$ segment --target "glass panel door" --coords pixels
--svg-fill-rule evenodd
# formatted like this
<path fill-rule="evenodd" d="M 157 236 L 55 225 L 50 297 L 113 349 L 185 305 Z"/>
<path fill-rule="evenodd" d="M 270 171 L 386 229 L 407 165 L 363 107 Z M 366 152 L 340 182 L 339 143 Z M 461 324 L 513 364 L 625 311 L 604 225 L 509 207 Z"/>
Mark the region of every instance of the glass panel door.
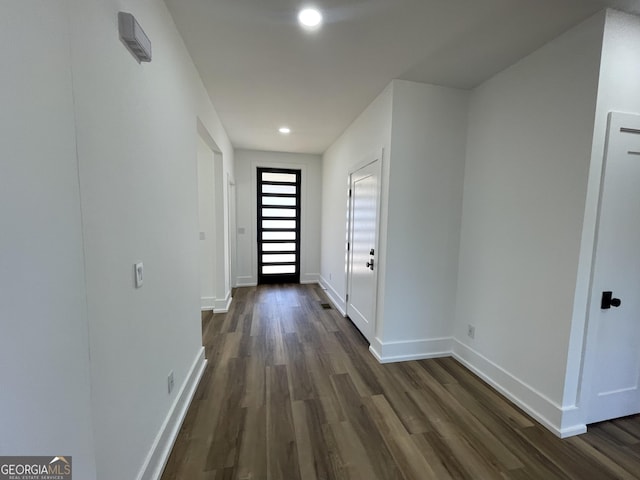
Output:
<path fill-rule="evenodd" d="M 268 168 L 258 168 L 257 196 L 258 268 L 258 283 L 300 283 L 300 197 L 301 175 L 300 170 Z"/>

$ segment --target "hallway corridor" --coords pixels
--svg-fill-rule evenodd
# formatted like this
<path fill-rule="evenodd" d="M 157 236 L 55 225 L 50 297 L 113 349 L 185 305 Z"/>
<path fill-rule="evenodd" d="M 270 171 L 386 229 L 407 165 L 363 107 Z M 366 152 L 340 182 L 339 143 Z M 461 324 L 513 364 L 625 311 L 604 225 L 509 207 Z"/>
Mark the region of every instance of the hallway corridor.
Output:
<path fill-rule="evenodd" d="M 595 425 L 585 435 L 561 441 L 451 358 L 380 365 L 368 351 L 367 343 L 351 323 L 333 309 L 322 308 L 328 300 L 318 285 L 277 285 L 237 289 L 230 312 L 203 318 L 203 338 L 209 363 L 183 425 L 163 475 L 163 480 L 241 479 L 245 480 L 346 479 L 376 480 L 475 479 L 577 479 L 640 478 L 640 417 L 633 417 Z"/>

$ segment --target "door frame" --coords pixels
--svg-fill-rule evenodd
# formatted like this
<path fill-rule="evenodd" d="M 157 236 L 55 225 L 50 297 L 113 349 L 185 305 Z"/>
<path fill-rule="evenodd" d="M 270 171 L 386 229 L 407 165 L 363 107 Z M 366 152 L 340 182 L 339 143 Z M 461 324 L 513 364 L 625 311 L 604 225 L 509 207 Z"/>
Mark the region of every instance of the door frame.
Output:
<path fill-rule="evenodd" d="M 257 180 L 256 187 L 256 225 L 257 263 L 257 279 L 258 285 L 272 283 L 300 283 L 301 274 L 300 270 L 301 266 L 301 253 L 302 249 L 301 238 L 302 198 L 302 193 L 301 189 L 302 181 L 302 169 L 296 168 L 256 167 L 256 176 Z M 296 176 L 296 203 L 295 207 L 296 217 L 295 238 L 294 242 L 296 246 L 295 257 L 295 273 L 291 274 L 265 274 L 261 273 L 260 268 L 263 262 L 261 257 L 264 253 L 262 247 L 264 242 L 269 242 L 260 238 L 263 227 L 260 226 L 264 218 L 261 211 L 262 206 L 262 197 L 258 192 L 262 184 L 261 173 L 279 173 L 292 174 Z"/>
<path fill-rule="evenodd" d="M 376 266 L 374 269 L 374 289 L 372 301 L 373 318 L 371 319 L 372 327 L 372 337 L 369 341 L 373 344 L 373 340 L 376 336 L 377 324 L 377 303 L 378 285 L 379 277 L 378 273 L 381 263 L 381 256 L 379 247 L 382 194 L 382 165 L 384 154 L 384 148 L 377 154 L 370 154 L 363 160 L 349 168 L 347 175 L 347 187 L 346 191 L 347 203 L 345 253 L 345 285 L 346 289 L 345 298 L 344 318 L 349 316 L 349 296 L 351 292 L 351 249 L 349 248 L 352 241 L 351 229 L 353 220 L 352 213 L 353 202 L 351 194 L 353 187 L 353 175 L 362 169 L 377 162 L 376 174 L 378 178 L 378 188 L 376 194 L 376 221 L 374 246 Z"/>
<path fill-rule="evenodd" d="M 215 172 L 215 153 L 205 139 L 198 135 L 198 141 L 196 166 L 198 205 L 198 219 L 199 241 L 198 247 L 199 259 L 199 276 L 200 302 L 202 311 L 215 311 L 216 287 L 217 280 L 216 275 L 216 235 Z"/>
<path fill-rule="evenodd" d="M 201 298 L 202 310 L 212 310 L 216 313 L 223 313 L 227 312 L 232 301 L 232 281 L 230 275 L 230 237 L 229 232 L 230 226 L 229 221 L 231 214 L 231 206 L 228 201 L 228 187 L 227 178 L 231 178 L 228 171 L 225 177 L 224 155 L 198 116 L 197 119 L 197 135 L 211 151 L 213 156 L 213 211 L 215 227 L 213 234 L 214 254 L 213 266 L 214 270 L 214 284 L 213 296 L 206 299 L 206 306 Z"/>
<path fill-rule="evenodd" d="M 307 194 L 308 188 L 307 182 L 308 174 L 308 169 L 307 165 L 301 162 L 271 161 L 265 159 L 253 160 L 250 163 L 250 173 L 251 183 L 250 187 L 251 221 L 247 224 L 251 253 L 251 278 L 249 283 L 243 284 L 243 286 L 254 286 L 258 284 L 258 263 L 257 230 L 257 179 L 257 168 L 276 168 L 300 170 L 301 174 L 301 201 L 300 224 L 300 283 L 309 283 L 305 277 L 307 270 L 307 230 L 308 202 Z"/>

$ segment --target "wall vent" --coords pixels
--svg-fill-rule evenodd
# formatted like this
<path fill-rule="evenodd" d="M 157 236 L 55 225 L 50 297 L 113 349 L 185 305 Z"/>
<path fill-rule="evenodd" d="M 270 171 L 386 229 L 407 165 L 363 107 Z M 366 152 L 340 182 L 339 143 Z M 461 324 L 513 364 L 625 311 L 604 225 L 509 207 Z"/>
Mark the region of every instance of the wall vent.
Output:
<path fill-rule="evenodd" d="M 119 12 L 118 15 L 119 30 L 120 38 L 138 62 L 151 62 L 151 42 L 132 14 L 124 12 Z"/>

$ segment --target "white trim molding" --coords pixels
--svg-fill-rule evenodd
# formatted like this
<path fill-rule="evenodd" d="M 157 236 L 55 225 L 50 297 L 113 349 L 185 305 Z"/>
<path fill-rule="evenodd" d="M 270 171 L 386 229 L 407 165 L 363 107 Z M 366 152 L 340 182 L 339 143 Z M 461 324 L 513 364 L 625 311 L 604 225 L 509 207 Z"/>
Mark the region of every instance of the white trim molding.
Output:
<path fill-rule="evenodd" d="M 215 301 L 215 297 L 201 297 L 201 311 L 209 311 L 214 310 Z"/>
<path fill-rule="evenodd" d="M 559 433 L 553 432 L 561 438 L 567 438 L 573 436 L 582 434 L 587 432 L 587 426 L 585 422 L 585 417 L 584 410 L 575 405 L 567 406 L 562 408 L 563 415 L 562 418 L 562 424 Z"/>
<path fill-rule="evenodd" d="M 231 291 L 226 293 L 226 298 L 220 300 L 216 299 L 214 305 L 213 309 L 214 313 L 228 313 L 232 300 Z"/>
<path fill-rule="evenodd" d="M 325 292 L 327 296 L 336 309 L 340 312 L 342 316 L 346 316 L 346 308 L 345 299 L 327 282 L 325 278 L 320 275 L 318 283 Z"/>
<path fill-rule="evenodd" d="M 452 337 L 443 338 L 425 339 L 401 341 L 382 342 L 377 336 L 369 347 L 370 352 L 381 364 L 433 358 L 438 358 L 451 356 Z"/>
<path fill-rule="evenodd" d="M 371 353 L 381 364 L 451 356 L 476 375 L 495 389 L 560 438 L 564 438 L 585 433 L 587 428 L 580 408 L 574 405 L 568 406 L 561 406 L 467 345 L 454 338 L 442 338 L 384 342 L 376 337 L 369 347 Z"/>
<path fill-rule="evenodd" d="M 454 339 L 453 344 L 453 357 L 467 368 L 510 400 L 543 425 L 558 437 L 563 438 L 584 433 L 587 431 L 585 423 L 579 423 L 572 425 L 565 425 L 568 418 L 578 409 L 574 406 L 563 407 L 533 388 L 464 343 Z M 562 421 L 565 415 L 565 422 Z"/>
<path fill-rule="evenodd" d="M 253 287 L 257 286 L 257 282 L 255 278 L 252 276 L 238 276 L 236 279 L 236 287 Z"/>
<path fill-rule="evenodd" d="M 159 480 L 165 467 L 174 444 L 198 385 L 206 367 L 205 348 L 201 347 L 189 371 L 180 391 L 171 407 L 137 476 L 136 480 Z"/>
<path fill-rule="evenodd" d="M 245 277 L 237 277 L 235 287 L 256 287 L 258 284 L 254 277 L 247 276 Z M 300 284 L 320 284 L 320 274 L 315 273 L 313 274 L 301 274 Z"/>
<path fill-rule="evenodd" d="M 305 274 L 301 274 L 300 283 L 301 284 L 319 284 L 320 282 L 320 274 L 318 273 L 303 273 Z"/>

